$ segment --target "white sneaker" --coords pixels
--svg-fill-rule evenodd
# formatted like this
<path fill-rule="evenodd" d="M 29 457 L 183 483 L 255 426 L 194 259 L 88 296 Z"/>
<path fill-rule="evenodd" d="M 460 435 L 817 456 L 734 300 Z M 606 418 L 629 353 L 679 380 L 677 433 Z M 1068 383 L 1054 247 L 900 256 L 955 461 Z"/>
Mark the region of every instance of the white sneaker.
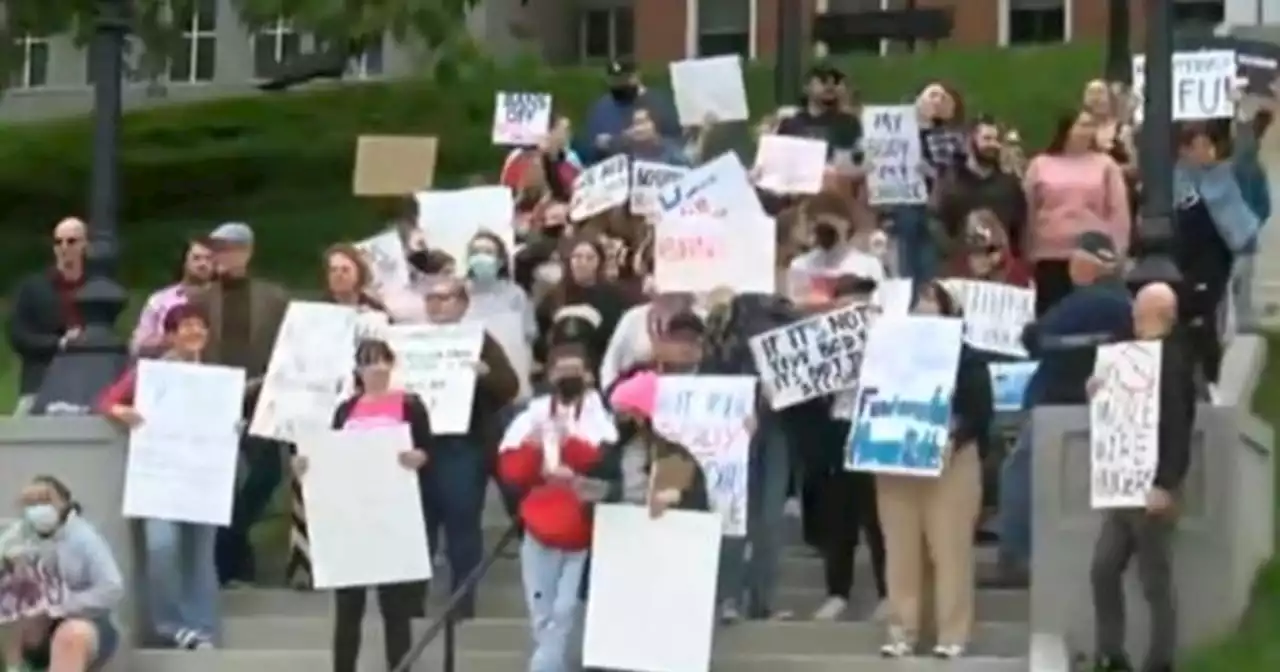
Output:
<path fill-rule="evenodd" d="M 880 622 L 882 623 L 888 621 L 890 614 L 890 607 L 887 601 L 882 599 L 877 604 L 871 615 L 871 619 L 875 622 Z"/>
<path fill-rule="evenodd" d="M 814 612 L 812 619 L 818 621 L 835 621 L 839 619 L 847 609 L 849 603 L 846 599 L 835 596 L 831 596 Z"/>
<path fill-rule="evenodd" d="M 939 644 L 933 648 L 932 654 L 936 658 L 948 660 L 958 658 L 964 655 L 965 651 L 965 647 L 959 644 L 945 645 Z"/>
<path fill-rule="evenodd" d="M 914 655 L 914 647 L 904 639 L 897 637 L 891 637 L 890 641 L 880 647 L 880 656 L 886 658 L 902 658 Z"/>
<path fill-rule="evenodd" d="M 720 609 L 720 620 L 722 624 L 733 624 L 742 620 L 742 615 L 737 605 L 732 602 L 725 602 Z"/>

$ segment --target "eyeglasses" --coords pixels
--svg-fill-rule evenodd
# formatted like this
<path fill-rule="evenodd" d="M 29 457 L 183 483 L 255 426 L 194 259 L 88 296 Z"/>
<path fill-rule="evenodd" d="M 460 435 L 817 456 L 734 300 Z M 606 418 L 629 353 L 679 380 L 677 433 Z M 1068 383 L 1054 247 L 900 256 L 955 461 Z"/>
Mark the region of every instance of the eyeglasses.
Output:
<path fill-rule="evenodd" d="M 83 239 L 78 237 L 55 237 L 53 241 L 55 246 L 73 246 L 83 242 Z"/>

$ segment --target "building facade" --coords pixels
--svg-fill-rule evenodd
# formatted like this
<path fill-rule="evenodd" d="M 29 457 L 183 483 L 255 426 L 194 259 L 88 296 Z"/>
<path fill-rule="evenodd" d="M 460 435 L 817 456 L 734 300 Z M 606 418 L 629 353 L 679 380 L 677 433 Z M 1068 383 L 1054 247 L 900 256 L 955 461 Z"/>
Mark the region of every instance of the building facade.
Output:
<path fill-rule="evenodd" d="M 1106 38 L 1108 0 L 481 0 L 466 20 L 471 34 L 499 59 L 526 51 L 551 64 L 600 62 L 621 57 L 651 63 L 736 52 L 747 58 L 770 57 L 775 51 L 779 2 L 800 3 L 805 16 L 828 11 L 845 13 L 905 9 L 910 6 L 952 9 L 955 29 L 946 43 L 973 46 L 1049 44 Z M 182 19 L 185 47 L 175 54 L 165 76 L 151 81 L 133 77 L 126 88 L 125 104 L 131 106 L 251 93 L 276 61 L 314 49 L 313 39 L 295 30 L 285 17 L 260 31 L 250 32 L 239 20 L 230 0 L 198 0 L 195 13 Z M 92 103 L 87 52 L 65 37 L 28 37 L 21 40 L 22 61 L 0 103 L 0 121 L 31 120 L 85 112 Z M 1253 24 L 1280 21 L 1280 0 L 1166 0 L 1173 3 L 1176 21 L 1181 25 Z M 350 64 L 349 79 L 411 75 L 422 50 L 386 39 Z M 1136 40 L 1143 35 L 1146 0 L 1130 0 L 1132 29 Z M 871 53 L 890 53 L 901 47 L 878 39 L 856 47 Z"/>

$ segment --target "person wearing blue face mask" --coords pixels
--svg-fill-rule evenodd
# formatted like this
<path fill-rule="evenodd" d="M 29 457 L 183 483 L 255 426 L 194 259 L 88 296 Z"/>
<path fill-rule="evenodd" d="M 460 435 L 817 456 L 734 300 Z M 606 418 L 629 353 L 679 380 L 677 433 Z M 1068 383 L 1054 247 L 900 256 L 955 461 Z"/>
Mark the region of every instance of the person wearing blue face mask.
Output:
<path fill-rule="evenodd" d="M 7 622 L 2 634 L 4 662 L 8 670 L 98 671 L 104 668 L 118 647 L 120 636 L 112 616 L 124 593 L 122 575 L 108 545 L 91 524 L 79 516 L 80 508 L 65 485 L 52 476 L 38 476 L 21 492 L 22 520 L 0 533 L 0 584 L 21 581 L 25 575 L 34 586 L 22 594 L 31 600 L 26 603 L 0 605 L 0 621 Z"/>

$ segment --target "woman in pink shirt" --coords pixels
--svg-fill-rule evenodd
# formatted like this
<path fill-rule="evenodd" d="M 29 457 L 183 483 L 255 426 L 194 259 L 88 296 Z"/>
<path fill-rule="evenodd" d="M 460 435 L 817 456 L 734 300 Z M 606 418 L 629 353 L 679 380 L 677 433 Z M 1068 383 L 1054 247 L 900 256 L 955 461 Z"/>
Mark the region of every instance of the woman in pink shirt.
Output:
<path fill-rule="evenodd" d="M 1073 288 L 1067 270 L 1067 260 L 1080 233 L 1091 230 L 1102 231 L 1111 237 L 1121 255 L 1126 254 L 1130 236 L 1131 218 L 1122 170 L 1111 157 L 1096 150 L 1097 123 L 1087 111 L 1060 117 L 1053 140 L 1045 152 L 1032 160 L 1024 178 L 1024 189 L 1028 202 L 1029 221 L 1024 249 L 1034 266 L 1034 277 L 1037 294 L 1036 316 L 1041 315 Z"/>

